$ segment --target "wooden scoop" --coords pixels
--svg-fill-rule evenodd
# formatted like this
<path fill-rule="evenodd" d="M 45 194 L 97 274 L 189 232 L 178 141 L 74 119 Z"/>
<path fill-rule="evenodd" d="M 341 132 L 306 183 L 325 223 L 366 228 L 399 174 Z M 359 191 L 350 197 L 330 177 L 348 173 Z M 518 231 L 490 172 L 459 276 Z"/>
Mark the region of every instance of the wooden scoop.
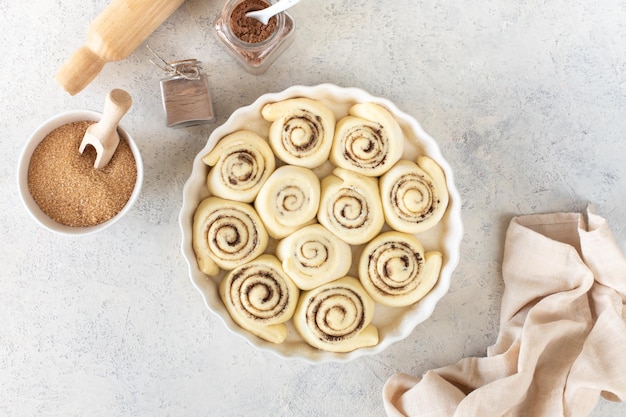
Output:
<path fill-rule="evenodd" d="M 132 105 L 132 98 L 126 91 L 119 89 L 114 89 L 107 94 L 102 116 L 99 122 L 93 124 L 88 127 L 79 148 L 81 155 L 88 144 L 93 146 L 96 151 L 96 156 L 94 168 L 99 169 L 105 167 L 110 161 L 117 148 L 120 139 L 117 130 L 118 123 Z"/>

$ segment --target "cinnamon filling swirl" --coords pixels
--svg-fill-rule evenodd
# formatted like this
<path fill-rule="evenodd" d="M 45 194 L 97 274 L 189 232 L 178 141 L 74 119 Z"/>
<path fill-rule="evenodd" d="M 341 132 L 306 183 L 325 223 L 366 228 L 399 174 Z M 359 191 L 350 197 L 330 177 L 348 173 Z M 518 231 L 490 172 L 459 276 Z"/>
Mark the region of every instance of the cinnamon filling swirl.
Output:
<path fill-rule="evenodd" d="M 322 192 L 320 206 L 318 213 L 318 221 L 336 235 L 349 244 L 357 245 L 367 242 L 378 234 L 384 225 L 384 215 L 378 187 L 378 182 L 376 178 L 367 177 L 351 171 L 336 167 L 332 174 L 322 179 Z"/>
<path fill-rule="evenodd" d="M 299 97 L 266 104 L 262 109 L 262 115 L 265 120 L 272 122 L 269 131 L 269 142 L 277 157 L 285 163 L 310 168 L 314 168 L 321 165 L 328 159 L 335 131 L 336 118 L 334 114 L 326 105 L 319 101 L 302 97 Z"/>
<path fill-rule="evenodd" d="M 264 254 L 254 260 L 235 269 L 225 276 L 220 284 L 220 295 L 231 317 L 239 326 L 264 339 L 274 343 L 280 343 L 285 340 L 287 333 L 285 322 L 291 319 L 296 308 L 299 295 L 299 290 L 282 269 L 279 261 L 274 255 Z"/>
<path fill-rule="evenodd" d="M 404 138 L 402 130 L 399 124 L 387 109 L 375 103 L 359 103 L 352 106 L 349 110 L 349 115 L 343 117 L 336 122 L 335 138 L 330 155 L 330 160 L 335 166 L 352 170 L 366 176 L 377 177 L 388 171 L 401 157 L 404 150 Z"/>
<path fill-rule="evenodd" d="M 366 198 L 357 190 L 353 188 L 342 188 L 337 193 L 336 198 L 329 207 L 329 216 L 332 222 L 341 228 L 350 229 L 356 229 L 362 227 L 368 223 L 370 209 Z"/>
<path fill-rule="evenodd" d="M 363 288 L 356 278 L 347 276 L 342 278 L 302 293 L 293 318 L 295 327 L 302 337 L 312 346 L 329 351 L 340 352 L 347 352 L 366 346 L 372 346 L 378 343 L 378 329 L 370 324 L 374 314 L 374 302 Z"/>
<path fill-rule="evenodd" d="M 297 249 L 296 255 L 301 264 L 305 268 L 319 268 L 327 263 L 330 258 L 330 254 L 331 248 L 318 240 L 312 240 L 301 243 L 303 244 Z"/>
<path fill-rule="evenodd" d="M 193 227 L 193 245 L 195 253 L 202 271 L 209 275 L 215 275 L 219 272 L 219 268 L 230 270 L 260 255 L 267 246 L 269 238 L 260 218 L 250 204 L 225 200 L 218 197 L 208 197 L 200 203 L 195 213 Z"/>
<path fill-rule="evenodd" d="M 442 218 L 447 207 L 449 198 L 444 172 L 438 164 L 429 157 L 421 156 L 414 162 L 406 160 L 400 160 L 385 174 L 381 177 L 379 182 L 383 209 L 387 223 L 396 230 L 411 233 L 421 233 L 435 226 Z"/>
<path fill-rule="evenodd" d="M 245 266 L 232 275 L 229 292 L 231 301 L 249 320 L 256 320 L 267 323 L 280 316 L 285 310 L 289 302 L 289 294 L 286 290 L 284 282 L 277 276 L 276 272 L 254 265 Z"/>
<path fill-rule="evenodd" d="M 348 161 L 355 167 L 362 169 L 372 170 L 380 166 L 385 163 L 387 159 L 389 139 L 380 125 L 376 124 L 365 124 L 351 128 L 345 133 L 344 140 L 345 142 L 343 156 Z"/>
<path fill-rule="evenodd" d="M 306 311 L 306 316 L 307 324 L 315 336 L 324 341 L 329 342 L 337 342 L 352 337 L 363 329 L 365 325 L 365 315 L 363 302 L 360 296 L 354 292 L 346 288 L 336 287 L 337 288 L 327 289 L 317 294 L 315 298 L 311 300 Z"/>
<path fill-rule="evenodd" d="M 364 247 L 359 262 L 359 278 L 364 288 L 376 302 L 390 306 L 406 306 L 417 302 L 432 289 L 438 279 L 442 263 L 442 253 L 434 251 L 425 253 L 423 246 L 415 235 L 395 231 L 389 231 L 379 235 Z"/>
<path fill-rule="evenodd" d="M 211 194 L 222 198 L 250 203 L 254 200 L 262 186 L 275 169 L 275 159 L 269 143 L 253 131 L 241 130 L 227 135 L 220 140 L 212 151 L 205 155 L 201 160 L 211 168 L 207 176 L 207 187 Z"/>
<path fill-rule="evenodd" d="M 238 151 L 229 153 L 225 155 L 220 166 L 222 176 L 234 189 L 243 190 L 249 189 L 251 185 L 254 186 L 263 177 L 265 166 L 257 160 L 258 156 L 254 154 L 249 150 L 242 149 Z"/>
<path fill-rule="evenodd" d="M 303 228 L 279 242 L 276 249 L 276 254 L 281 261 L 285 272 L 290 275 L 298 287 L 304 290 L 308 290 L 342 277 L 346 275 L 352 263 L 352 255 L 350 246 L 318 223 Z"/>
<path fill-rule="evenodd" d="M 404 294 L 414 290 L 420 282 L 417 279 L 422 269 L 424 261 L 421 253 L 413 249 L 407 242 L 399 241 L 386 241 L 369 251 L 368 260 L 367 275 L 378 292 L 382 294 L 391 296 Z"/>
<path fill-rule="evenodd" d="M 231 208 L 226 215 L 217 213 L 207 219 L 209 225 L 206 231 L 206 240 L 215 255 L 226 261 L 240 261 L 249 257 L 258 246 L 259 242 L 259 236 L 254 222 L 249 215 L 237 209 Z"/>
<path fill-rule="evenodd" d="M 274 172 L 260 190 L 255 202 L 255 206 L 269 233 L 273 238 L 280 239 L 294 232 L 299 228 L 314 221 L 319 206 L 320 196 L 320 180 L 310 169 L 296 166 L 282 166 Z"/>
<path fill-rule="evenodd" d="M 281 143 L 283 148 L 291 155 L 297 158 L 305 158 L 318 150 L 322 144 L 321 140 L 325 133 L 321 117 L 303 109 L 301 109 L 292 115 L 284 119 L 281 137 Z"/>
<path fill-rule="evenodd" d="M 405 221 L 414 221 L 428 217 L 435 209 L 440 202 L 434 193 L 434 187 L 432 182 L 426 177 L 415 172 L 411 173 L 407 173 L 394 184 L 390 191 L 390 198 L 394 211 L 399 218 Z"/>

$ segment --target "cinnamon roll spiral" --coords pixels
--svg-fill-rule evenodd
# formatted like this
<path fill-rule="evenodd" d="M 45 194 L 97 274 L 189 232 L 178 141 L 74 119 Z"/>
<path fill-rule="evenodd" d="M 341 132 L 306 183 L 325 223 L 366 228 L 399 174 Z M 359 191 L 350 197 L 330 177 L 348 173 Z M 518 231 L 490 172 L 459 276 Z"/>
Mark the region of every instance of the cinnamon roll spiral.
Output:
<path fill-rule="evenodd" d="M 326 176 L 322 181 L 321 201 L 318 213 L 318 221 L 333 233 L 349 244 L 357 245 L 367 242 L 379 233 L 384 224 L 384 218 L 378 186 L 378 179 L 361 175 L 355 172 L 336 167 L 331 175 Z"/>
<path fill-rule="evenodd" d="M 220 284 L 220 295 L 229 314 L 238 325 L 265 340 L 275 343 L 281 343 L 286 339 L 287 328 L 284 323 L 292 317 L 298 301 L 299 290 L 282 269 L 280 263 L 276 257 L 265 253 L 254 260 L 231 271 L 223 278 Z"/>
<path fill-rule="evenodd" d="M 262 116 L 268 121 L 272 122 L 269 131 L 269 142 L 277 157 L 285 163 L 309 168 L 313 168 L 321 165 L 328 159 L 334 135 L 336 119 L 334 114 L 326 105 L 319 101 L 300 97 L 267 104 L 262 109 Z"/>
<path fill-rule="evenodd" d="M 374 312 L 375 303 L 363 288 L 358 279 L 351 277 L 346 277 L 323 285 L 312 290 L 303 292 L 293 317 L 293 322 L 296 329 L 305 341 L 316 348 L 333 352 L 349 352 L 359 348 L 376 345 L 379 340 L 377 328 L 371 322 Z"/>
<path fill-rule="evenodd" d="M 253 131 L 241 130 L 230 134 L 221 139 L 213 149 L 213 150 L 202 158 L 203 162 L 211 167 L 207 177 L 207 187 L 213 195 L 223 198 L 245 202 L 252 202 L 262 186 L 275 169 L 276 163 L 272 150 L 267 141 Z"/>
<path fill-rule="evenodd" d="M 192 242 L 200 270 L 208 275 L 218 275 L 219 268 L 230 270 L 257 257 L 265 251 L 269 241 L 269 237 L 260 219 L 252 206 L 246 203 L 222 199 L 218 197 L 208 197 L 199 203 L 194 216 Z"/>
<path fill-rule="evenodd" d="M 265 226 L 270 236 L 279 240 L 314 220 L 319 206 L 320 196 L 320 180 L 314 172 L 307 168 L 289 165 L 285 165 L 279 168 L 270 176 L 261 189 L 255 200 L 255 207 Z"/>
<path fill-rule="evenodd" d="M 447 207 L 449 199 L 445 175 L 440 166 L 433 160 L 426 156 L 422 156 L 417 159 L 417 164 L 411 161 L 403 160 L 397 162 L 392 169 L 380 178 L 380 188 L 382 204 L 387 223 L 396 230 L 411 233 L 420 233 L 433 227 L 441 220 Z"/>
<path fill-rule="evenodd" d="M 351 247 L 318 223 L 304 227 L 279 242 L 276 248 L 276 255 L 282 262 L 283 269 L 294 281 L 301 290 L 308 290 L 347 275 L 352 262 Z"/>
<path fill-rule="evenodd" d="M 442 253 L 435 251 L 425 253 L 423 246 L 419 240 L 413 235 L 394 231 L 390 231 L 379 235 L 365 246 L 359 260 L 359 278 L 364 288 L 377 303 L 395 307 L 407 306 L 420 300 L 432 289 L 438 279 L 442 264 Z"/>
<path fill-rule="evenodd" d="M 388 170 L 401 158 L 404 148 L 404 137 L 400 126 L 390 112 L 380 105 L 373 103 L 360 103 L 352 106 L 349 110 L 349 115 L 339 119 L 336 125 L 335 138 L 329 158 L 332 163 L 336 166 L 352 170 L 367 176 L 380 176 Z"/>

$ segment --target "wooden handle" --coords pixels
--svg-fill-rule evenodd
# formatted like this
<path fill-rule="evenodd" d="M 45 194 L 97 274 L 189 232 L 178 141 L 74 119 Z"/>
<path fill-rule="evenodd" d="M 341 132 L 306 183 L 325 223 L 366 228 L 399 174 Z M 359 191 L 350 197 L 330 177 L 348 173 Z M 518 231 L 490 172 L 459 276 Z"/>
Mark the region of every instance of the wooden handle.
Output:
<path fill-rule="evenodd" d="M 96 123 L 91 125 L 87 130 L 79 149 L 81 154 L 87 145 L 92 145 L 96 150 L 96 158 L 93 166 L 98 169 L 105 167 L 109 162 L 113 156 L 119 144 L 120 140 L 117 128 L 119 122 L 132 105 L 132 98 L 126 91 L 119 89 L 114 89 L 107 94 L 101 119 Z"/>
<path fill-rule="evenodd" d="M 105 63 L 124 59 L 129 55 L 185 1 L 183 0 L 113 0 L 90 25 L 86 43 L 74 53 L 67 62 L 62 65 L 55 76 L 56 79 L 69 94 L 74 95 L 83 89 L 99 74 Z"/>
<path fill-rule="evenodd" d="M 88 48 L 84 46 L 76 51 L 60 68 L 56 74 L 55 78 L 69 94 L 74 95 L 83 89 L 99 74 L 105 63 L 99 56 L 95 54 Z"/>
<path fill-rule="evenodd" d="M 101 120 L 98 123 L 102 130 L 102 137 L 109 136 L 104 134 L 104 132 L 111 133 L 116 131 L 118 123 L 130 108 L 132 104 L 132 99 L 128 92 L 121 89 L 114 89 L 107 94 Z"/>

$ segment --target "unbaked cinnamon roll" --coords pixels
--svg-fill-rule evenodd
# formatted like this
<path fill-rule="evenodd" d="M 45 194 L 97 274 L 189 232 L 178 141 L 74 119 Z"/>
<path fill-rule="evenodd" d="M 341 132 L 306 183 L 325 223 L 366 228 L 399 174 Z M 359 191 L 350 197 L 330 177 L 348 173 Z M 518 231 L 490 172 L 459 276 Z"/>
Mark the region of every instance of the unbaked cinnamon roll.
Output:
<path fill-rule="evenodd" d="M 388 170 L 401 158 L 404 148 L 404 137 L 400 125 L 388 110 L 380 105 L 373 103 L 359 103 L 352 106 L 349 110 L 349 115 L 338 120 L 336 124 L 335 137 L 329 158 L 332 163 L 336 166 L 352 170 L 367 176 L 380 176 Z"/>
<path fill-rule="evenodd" d="M 280 239 L 297 230 L 301 227 L 314 221 L 319 206 L 320 196 L 320 180 L 314 172 L 307 168 L 290 165 L 286 165 L 279 168 L 270 176 L 261 189 L 255 200 L 255 207 L 265 226 L 270 236 L 276 239 Z"/>
<path fill-rule="evenodd" d="M 359 262 L 359 278 L 364 288 L 377 303 L 395 307 L 407 306 L 420 300 L 432 289 L 438 279 L 442 264 L 442 253 L 435 251 L 425 253 L 422 243 L 414 235 L 393 231 L 380 234 L 369 243 L 363 249 Z"/>
<path fill-rule="evenodd" d="M 332 175 L 326 176 L 321 183 L 322 189 L 320 207 L 318 213 L 318 221 L 333 233 L 349 244 L 356 245 L 365 243 L 377 235 L 384 225 L 384 216 L 378 186 L 378 179 L 361 175 L 355 172 L 340 168 L 335 168 Z"/>
<path fill-rule="evenodd" d="M 267 141 L 255 132 L 242 130 L 230 134 L 221 139 L 211 151 L 202 158 L 203 162 L 211 167 L 207 177 L 207 186 L 211 194 L 223 198 L 245 202 L 252 202 L 263 184 L 275 169 L 276 164 L 274 155 Z"/>
<path fill-rule="evenodd" d="M 269 242 L 269 237 L 261 220 L 254 209 L 250 204 L 213 197 L 209 197 L 200 202 L 194 215 L 192 239 L 192 243 L 200 270 L 208 275 L 218 275 L 219 268 L 230 270 L 255 258 L 264 252 Z"/>
<path fill-rule="evenodd" d="M 324 350 L 334 352 L 349 352 L 359 348 L 377 345 L 379 340 L 377 328 L 371 324 L 374 313 L 375 303 L 363 288 L 358 279 L 351 277 L 344 277 L 301 294 L 299 302 L 293 317 L 294 326 L 303 339 L 312 346 Z"/>
<path fill-rule="evenodd" d="M 449 196 L 444 172 L 436 162 L 427 156 L 422 156 L 417 159 L 417 164 L 411 161 L 404 160 L 398 161 L 394 167 L 380 178 L 380 186 L 381 198 L 386 221 L 393 229 L 409 233 L 420 233 L 433 227 L 440 221 L 444 214 L 448 204 Z"/>
<path fill-rule="evenodd" d="M 319 101 L 300 97 L 267 104 L 262 109 L 262 116 L 268 121 L 272 122 L 269 131 L 269 141 L 275 154 L 279 159 L 288 164 L 312 168 L 322 165 L 328 158 L 332 144 L 335 128 L 336 119 L 334 114 L 326 105 Z"/>
<path fill-rule="evenodd" d="M 314 224 L 305 227 L 286 237 L 277 244 L 276 255 L 282 262 L 283 269 L 293 280 L 300 289 L 308 290 L 342 277 L 348 273 L 352 262 L 351 247 L 320 224 Z"/>
<path fill-rule="evenodd" d="M 265 340 L 275 343 L 281 343 L 286 339 L 287 329 L 285 323 L 292 317 L 298 302 L 299 290 L 282 269 L 280 263 L 276 257 L 265 253 L 254 260 L 231 271 L 223 278 L 220 284 L 220 295 L 229 314 L 237 324 L 246 330 Z"/>

